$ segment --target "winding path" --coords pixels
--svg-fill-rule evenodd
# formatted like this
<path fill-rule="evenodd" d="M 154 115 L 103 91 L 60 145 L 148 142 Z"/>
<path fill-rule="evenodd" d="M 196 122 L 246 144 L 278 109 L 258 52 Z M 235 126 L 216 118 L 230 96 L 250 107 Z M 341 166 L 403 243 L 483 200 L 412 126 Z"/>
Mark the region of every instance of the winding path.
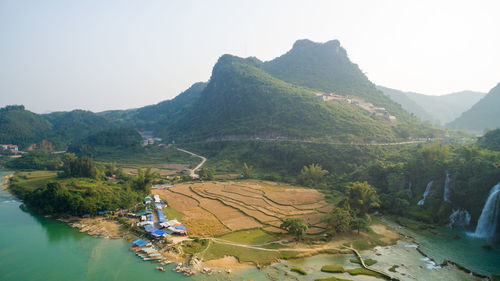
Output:
<path fill-rule="evenodd" d="M 193 169 L 190 169 L 190 176 L 194 179 L 200 178 L 199 177 L 199 175 L 195 173 L 198 169 L 200 169 L 207 159 L 205 157 L 198 155 L 194 153 L 180 148 L 175 148 L 180 151 L 191 155 L 192 156 L 199 158 L 203 160 Z"/>

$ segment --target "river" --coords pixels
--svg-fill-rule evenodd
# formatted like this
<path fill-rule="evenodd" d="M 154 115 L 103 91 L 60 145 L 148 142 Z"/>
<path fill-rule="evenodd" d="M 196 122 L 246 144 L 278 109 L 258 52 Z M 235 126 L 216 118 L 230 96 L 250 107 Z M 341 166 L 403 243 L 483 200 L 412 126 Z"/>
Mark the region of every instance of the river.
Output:
<path fill-rule="evenodd" d="M 170 265 L 165 273 L 155 270 L 156 264 L 140 260 L 129 249 L 130 244 L 125 241 L 91 237 L 61 222 L 36 215 L 20 208 L 22 203 L 2 188 L 0 195 L 0 281 L 69 280 L 96 280 L 103 281 L 112 280 L 127 281 L 150 280 L 233 280 L 237 281 L 250 280 L 269 280 L 269 276 L 274 280 L 311 280 L 333 276 L 354 280 L 370 281 L 379 280 L 371 277 L 324 273 L 320 271 L 321 266 L 328 264 L 337 264 L 352 268 L 357 266 L 349 262 L 353 255 L 321 255 L 305 259 L 287 261 L 275 264 L 262 270 L 251 267 L 232 274 L 220 273 L 209 278 L 200 274 L 193 277 L 186 277 L 171 270 L 174 265 Z M 429 267 L 430 262 L 422 257 L 409 241 L 401 241 L 395 246 L 379 247 L 374 251 L 364 251 L 361 255 L 374 258 L 380 262 L 373 266 L 386 271 L 391 265 L 400 264 L 396 275 L 403 280 L 477 280 L 453 267 L 439 268 Z M 496 248 L 488 252 L 479 247 L 473 246 L 466 251 L 474 250 L 485 255 L 484 260 L 474 252 L 469 254 L 470 260 L 464 261 L 464 265 L 469 266 L 482 272 L 500 272 L 499 256 Z M 422 240 L 422 249 L 432 255 L 442 256 L 451 259 L 461 254 L 462 249 L 450 249 L 442 240 L 442 236 L 432 238 L 416 237 Z M 290 272 L 290 267 L 300 267 L 307 271 L 309 275 L 301 276 Z M 454 239 L 449 247 L 464 247 L 459 243 L 467 243 L 468 240 Z M 0 179 L 7 173 L 0 170 Z M 440 248 L 434 246 L 444 244 Z"/>

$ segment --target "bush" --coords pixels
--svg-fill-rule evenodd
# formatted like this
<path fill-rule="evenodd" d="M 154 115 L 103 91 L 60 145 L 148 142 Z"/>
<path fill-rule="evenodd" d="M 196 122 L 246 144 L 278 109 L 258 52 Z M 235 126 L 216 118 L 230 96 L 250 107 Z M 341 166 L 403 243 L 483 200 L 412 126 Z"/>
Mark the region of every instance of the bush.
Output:
<path fill-rule="evenodd" d="M 321 268 L 321 271 L 325 272 L 334 273 L 343 273 L 345 271 L 343 267 L 344 266 L 336 265 L 326 265 Z"/>
<path fill-rule="evenodd" d="M 366 266 L 370 266 L 376 263 L 377 263 L 377 261 L 372 259 L 365 259 L 364 262 Z M 360 264 L 360 261 L 357 259 L 350 259 L 350 262 L 358 264 Z"/>
<path fill-rule="evenodd" d="M 299 268 L 291 268 L 292 273 L 293 272 L 296 272 L 302 275 L 307 275 L 307 273 L 303 270 Z"/>

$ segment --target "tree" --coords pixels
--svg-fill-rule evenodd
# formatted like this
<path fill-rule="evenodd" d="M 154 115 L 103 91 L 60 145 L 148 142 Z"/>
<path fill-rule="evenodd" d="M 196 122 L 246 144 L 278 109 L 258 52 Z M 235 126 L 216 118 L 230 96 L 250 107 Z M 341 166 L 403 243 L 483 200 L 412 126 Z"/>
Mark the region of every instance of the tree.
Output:
<path fill-rule="evenodd" d="M 352 218 L 348 210 L 340 208 L 334 208 L 329 214 L 327 220 L 328 225 L 334 233 L 341 233 L 346 232 L 351 230 L 351 224 Z"/>
<path fill-rule="evenodd" d="M 253 168 L 252 166 L 248 166 L 246 162 L 245 162 L 243 166 L 242 177 L 246 179 L 250 178 L 251 177 L 251 173 Z"/>
<path fill-rule="evenodd" d="M 345 188 L 348 198 L 351 209 L 359 216 L 363 216 L 367 214 L 370 209 L 379 207 L 379 199 L 376 192 L 375 188 L 366 182 L 353 182 L 348 184 Z"/>
<path fill-rule="evenodd" d="M 327 170 L 323 170 L 321 166 L 313 163 L 308 166 L 304 166 L 301 171 L 298 177 L 298 182 L 304 185 L 309 186 L 313 186 L 317 185 L 328 172 Z"/>
<path fill-rule="evenodd" d="M 214 178 L 214 173 L 213 169 L 207 168 L 201 168 L 199 172 L 198 173 L 200 179 L 203 180 L 213 180 Z"/>
<path fill-rule="evenodd" d="M 152 184 L 155 179 L 159 177 L 159 175 L 160 174 L 151 172 L 151 168 L 148 168 L 144 173 L 143 170 L 139 168 L 138 170 L 138 174 L 137 178 L 133 181 L 133 188 L 138 191 L 143 193 L 144 194 L 150 194 L 151 192 Z"/>
<path fill-rule="evenodd" d="M 303 220 L 304 219 L 298 218 L 287 218 L 279 227 L 285 230 L 290 234 L 295 235 L 297 239 L 299 239 L 307 232 L 308 228 L 308 227 Z"/>
<path fill-rule="evenodd" d="M 368 224 L 368 222 L 365 218 L 357 217 L 358 218 L 354 218 L 351 222 L 351 225 L 352 229 L 356 229 L 357 231 L 358 236 L 359 234 L 361 229 L 366 229 Z"/>

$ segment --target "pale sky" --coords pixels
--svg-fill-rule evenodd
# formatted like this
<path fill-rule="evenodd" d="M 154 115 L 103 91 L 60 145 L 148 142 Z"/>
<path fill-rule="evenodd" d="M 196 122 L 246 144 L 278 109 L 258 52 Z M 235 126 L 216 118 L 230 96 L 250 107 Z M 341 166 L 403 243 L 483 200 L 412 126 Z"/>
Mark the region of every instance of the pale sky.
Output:
<path fill-rule="evenodd" d="M 79 109 L 98 111 L 139 107 L 172 98 L 196 82 L 209 80 L 213 66 L 219 57 L 226 53 L 244 57 L 253 56 L 265 61 L 283 54 L 289 50 L 297 39 L 309 39 L 319 43 L 338 38 L 350 57 L 374 83 L 397 89 L 435 95 L 465 90 L 488 91 L 500 81 L 500 1 L 419 0 L 415 1 L 392 0 L 340 1 L 273 1 L 269 0 L 235 1 L 165 1 L 88 0 L 82 1 L 58 0 L 0 0 L 0 106 L 11 104 L 23 104 L 30 110 L 41 113 L 52 111 Z"/>

